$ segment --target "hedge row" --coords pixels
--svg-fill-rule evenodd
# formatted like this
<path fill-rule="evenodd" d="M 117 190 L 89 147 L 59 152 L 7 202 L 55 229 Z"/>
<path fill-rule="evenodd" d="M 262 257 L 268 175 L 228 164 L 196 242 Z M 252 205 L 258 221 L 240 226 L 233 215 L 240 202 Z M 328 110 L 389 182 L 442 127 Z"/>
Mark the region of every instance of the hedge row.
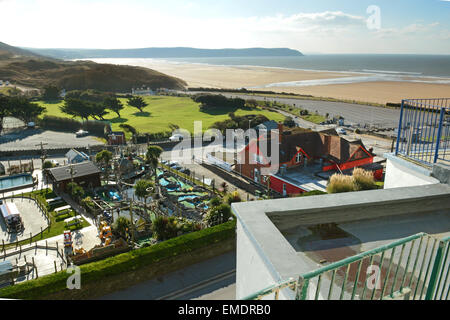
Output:
<path fill-rule="evenodd" d="M 90 120 L 82 122 L 75 119 L 61 117 L 51 116 L 45 116 L 41 119 L 37 119 L 37 125 L 44 129 L 51 130 L 76 133 L 75 132 L 81 129 L 87 130 L 91 134 L 101 137 L 105 136 L 105 127 L 110 128 L 110 123 L 96 120 Z"/>
<path fill-rule="evenodd" d="M 207 246 L 227 240 L 235 234 L 236 221 L 234 220 L 220 225 L 184 235 L 162 242 L 152 246 L 131 251 L 99 261 L 80 266 L 82 281 L 82 285 L 97 282 L 104 281 L 109 277 L 118 275 L 127 272 L 131 272 L 168 258 L 182 254 L 186 254 Z M 66 282 L 69 275 L 64 271 L 60 272 L 0 289 L 0 297 L 4 298 L 27 299 L 42 299 L 49 295 L 66 289 Z"/>

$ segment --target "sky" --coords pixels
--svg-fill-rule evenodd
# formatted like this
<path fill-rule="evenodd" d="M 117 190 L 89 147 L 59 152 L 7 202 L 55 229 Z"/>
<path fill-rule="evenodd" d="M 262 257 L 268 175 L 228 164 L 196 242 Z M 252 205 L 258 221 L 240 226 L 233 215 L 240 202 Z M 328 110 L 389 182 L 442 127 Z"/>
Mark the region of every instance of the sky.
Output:
<path fill-rule="evenodd" d="M 260 47 L 273 48 L 285 47 L 298 50 L 304 53 L 391 53 L 424 54 L 450 54 L 450 0 L 255 0 L 157 0 L 0 0 L 0 41 L 14 46 L 44 48 L 130 48 L 183 46 L 202 48 L 239 48 Z"/>

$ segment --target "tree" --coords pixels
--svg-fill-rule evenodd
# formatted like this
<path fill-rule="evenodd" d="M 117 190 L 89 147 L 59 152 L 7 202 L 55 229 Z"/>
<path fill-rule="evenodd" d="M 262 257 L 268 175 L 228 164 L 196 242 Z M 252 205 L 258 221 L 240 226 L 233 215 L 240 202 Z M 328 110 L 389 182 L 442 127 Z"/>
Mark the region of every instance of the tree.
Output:
<path fill-rule="evenodd" d="M 144 108 L 149 105 L 144 101 L 143 97 L 137 96 L 128 99 L 127 104 L 133 107 L 136 107 L 141 112 L 143 112 L 143 108 Z"/>
<path fill-rule="evenodd" d="M 160 147 L 158 146 L 149 146 L 147 150 L 146 157 L 146 162 L 150 164 L 153 170 L 153 171 L 155 178 L 155 183 L 157 184 L 158 179 L 157 178 L 156 172 L 159 160 L 159 158 L 164 150 Z"/>
<path fill-rule="evenodd" d="M 106 109 L 108 109 L 116 113 L 119 119 L 120 117 L 121 119 L 120 112 L 124 107 L 122 103 L 115 97 L 106 97 L 103 103 Z"/>
<path fill-rule="evenodd" d="M 104 117 L 104 116 L 109 113 L 104 109 L 106 109 L 104 104 L 100 103 L 92 102 L 87 102 L 86 104 L 88 109 L 90 110 L 90 114 L 94 119 L 98 117 L 101 120 L 105 120 Z"/>
<path fill-rule="evenodd" d="M 67 99 L 66 97 L 64 105 L 61 106 L 60 109 L 62 112 L 72 116 L 73 117 L 79 117 L 86 120 L 87 121 L 92 111 L 87 102 L 80 99 L 72 98 Z"/>
<path fill-rule="evenodd" d="M 44 92 L 42 97 L 44 101 L 52 101 L 59 100 L 60 98 L 60 90 L 58 87 L 49 85 L 51 86 L 48 86 L 44 87 Z"/>
<path fill-rule="evenodd" d="M 40 115 L 45 111 L 45 107 L 39 105 L 35 103 L 31 103 L 30 101 L 25 98 L 21 97 L 11 97 L 7 103 L 6 102 L 7 107 L 10 111 L 10 115 L 23 121 L 26 123 L 31 121 Z"/>

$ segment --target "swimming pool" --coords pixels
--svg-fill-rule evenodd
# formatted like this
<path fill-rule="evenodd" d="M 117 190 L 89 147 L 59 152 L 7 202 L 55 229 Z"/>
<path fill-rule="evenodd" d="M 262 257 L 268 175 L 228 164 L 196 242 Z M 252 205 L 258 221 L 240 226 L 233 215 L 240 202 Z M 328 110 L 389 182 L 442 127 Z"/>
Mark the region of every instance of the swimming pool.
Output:
<path fill-rule="evenodd" d="M 4 192 L 11 189 L 19 189 L 22 187 L 27 187 L 32 185 L 33 183 L 32 175 L 30 174 L 19 174 L 17 175 L 0 178 L 0 192 Z"/>

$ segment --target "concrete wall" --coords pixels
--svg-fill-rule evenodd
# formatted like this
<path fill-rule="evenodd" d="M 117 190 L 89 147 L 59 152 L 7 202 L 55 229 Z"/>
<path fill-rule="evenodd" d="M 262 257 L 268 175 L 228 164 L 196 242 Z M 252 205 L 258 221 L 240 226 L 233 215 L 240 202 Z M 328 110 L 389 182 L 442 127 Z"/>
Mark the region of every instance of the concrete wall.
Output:
<path fill-rule="evenodd" d="M 402 159 L 395 159 L 391 157 L 387 159 L 386 169 L 385 180 L 384 188 L 386 189 L 402 187 L 419 186 L 439 183 L 440 181 L 430 176 L 431 172 L 425 168 L 419 166 L 415 164 Z"/>
<path fill-rule="evenodd" d="M 236 276 L 236 299 L 238 300 L 246 297 L 268 287 L 279 283 L 280 279 L 271 269 L 270 263 L 262 258 L 264 254 L 258 250 L 257 246 L 251 240 L 239 220 L 237 223 L 237 247 Z M 281 300 L 287 299 L 287 291 L 290 289 L 286 289 L 282 291 L 281 290 L 279 298 Z M 263 298 L 263 300 L 274 300 L 274 293 Z"/>

